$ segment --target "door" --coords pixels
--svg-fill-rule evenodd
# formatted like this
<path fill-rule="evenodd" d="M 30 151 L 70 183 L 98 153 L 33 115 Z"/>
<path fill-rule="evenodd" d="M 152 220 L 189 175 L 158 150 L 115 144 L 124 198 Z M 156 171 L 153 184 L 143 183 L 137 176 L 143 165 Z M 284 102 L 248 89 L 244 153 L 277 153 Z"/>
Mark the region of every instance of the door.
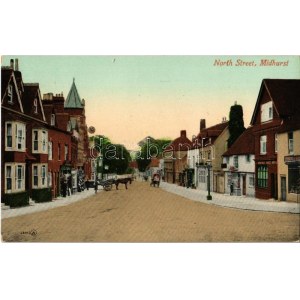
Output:
<path fill-rule="evenodd" d="M 286 177 L 283 177 L 282 175 L 281 180 L 281 201 L 286 201 Z"/>
<path fill-rule="evenodd" d="M 273 173 L 271 173 L 271 197 L 275 199 L 278 199 L 277 194 L 277 174 Z"/>
<path fill-rule="evenodd" d="M 242 190 L 243 195 L 246 195 L 246 175 L 242 175 L 243 185 L 243 192 Z"/>

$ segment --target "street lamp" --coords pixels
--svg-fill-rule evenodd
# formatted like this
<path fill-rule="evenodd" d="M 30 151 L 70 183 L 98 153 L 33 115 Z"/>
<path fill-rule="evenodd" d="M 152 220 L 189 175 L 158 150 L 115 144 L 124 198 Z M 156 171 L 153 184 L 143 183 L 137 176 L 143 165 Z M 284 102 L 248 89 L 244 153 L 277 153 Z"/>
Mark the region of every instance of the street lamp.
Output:
<path fill-rule="evenodd" d="M 212 196 L 210 194 L 210 173 L 211 165 L 208 161 L 206 165 L 208 171 L 207 186 L 208 191 L 207 200 L 212 200 Z"/>

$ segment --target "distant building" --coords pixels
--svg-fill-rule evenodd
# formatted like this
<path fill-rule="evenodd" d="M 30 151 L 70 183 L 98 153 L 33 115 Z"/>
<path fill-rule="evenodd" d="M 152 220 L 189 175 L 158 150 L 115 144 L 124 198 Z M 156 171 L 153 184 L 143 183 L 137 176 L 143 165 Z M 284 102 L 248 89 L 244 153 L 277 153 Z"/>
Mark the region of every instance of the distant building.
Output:
<path fill-rule="evenodd" d="M 186 130 L 181 130 L 179 137 L 172 141 L 170 145 L 167 146 L 163 153 L 164 165 L 164 177 L 166 182 L 179 184 L 180 185 L 185 185 L 184 176 L 184 170 L 188 167 L 187 162 L 187 153 L 192 147 L 192 142 L 187 138 L 186 134 Z"/>
<path fill-rule="evenodd" d="M 190 167 L 194 169 L 196 175 L 194 179 L 196 187 L 202 190 L 207 190 L 207 182 L 208 174 L 207 165 L 209 165 L 211 169 L 210 176 L 210 185 L 213 192 L 225 193 L 225 185 L 224 172 L 221 166 L 222 162 L 222 155 L 227 149 L 227 141 L 229 137 L 228 122 L 224 118 L 222 122 L 206 129 L 204 118 L 201 122 L 199 134 L 194 138 L 192 151 L 188 153 L 190 163 Z"/>
<path fill-rule="evenodd" d="M 83 171 L 90 178 L 92 172 L 90 159 L 90 154 L 88 134 L 86 122 L 85 109 L 85 101 L 83 98 L 81 101 L 75 82 L 73 78 L 73 82 L 65 102 L 64 107 L 65 112 L 69 114 L 71 119 L 72 129 L 77 128 L 78 132 L 77 158 L 75 168 Z"/>

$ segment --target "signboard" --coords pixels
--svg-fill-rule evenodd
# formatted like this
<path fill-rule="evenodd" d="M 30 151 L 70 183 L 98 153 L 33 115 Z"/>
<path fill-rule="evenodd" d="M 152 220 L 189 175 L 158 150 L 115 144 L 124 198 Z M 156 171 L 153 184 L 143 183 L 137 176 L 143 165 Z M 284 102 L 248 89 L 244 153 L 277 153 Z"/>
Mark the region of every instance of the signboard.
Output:
<path fill-rule="evenodd" d="M 300 164 L 300 155 L 295 155 L 297 156 L 292 155 L 294 156 L 285 156 L 284 159 L 285 164 L 289 165 L 290 164 Z"/>

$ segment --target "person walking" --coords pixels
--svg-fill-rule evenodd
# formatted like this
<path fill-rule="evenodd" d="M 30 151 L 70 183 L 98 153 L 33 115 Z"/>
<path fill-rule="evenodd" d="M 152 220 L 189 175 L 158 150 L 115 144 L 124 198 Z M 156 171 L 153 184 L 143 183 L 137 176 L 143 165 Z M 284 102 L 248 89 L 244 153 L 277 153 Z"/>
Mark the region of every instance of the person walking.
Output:
<path fill-rule="evenodd" d="M 234 186 L 232 181 L 231 183 L 230 186 L 230 195 L 233 195 Z"/>

